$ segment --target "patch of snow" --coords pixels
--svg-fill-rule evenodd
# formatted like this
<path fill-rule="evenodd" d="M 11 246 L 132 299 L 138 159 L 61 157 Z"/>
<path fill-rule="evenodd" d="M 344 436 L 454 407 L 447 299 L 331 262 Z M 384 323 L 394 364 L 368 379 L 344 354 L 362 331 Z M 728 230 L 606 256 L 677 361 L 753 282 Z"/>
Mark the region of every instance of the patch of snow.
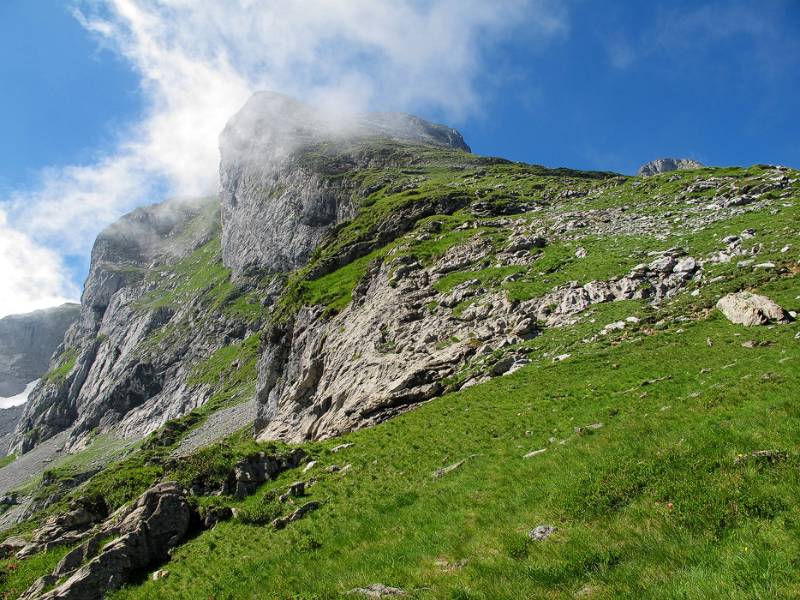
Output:
<path fill-rule="evenodd" d="M 40 380 L 38 379 L 27 384 L 24 390 L 15 396 L 7 397 L 0 397 L 0 409 L 5 409 L 23 404 L 27 401 L 30 394 Z"/>

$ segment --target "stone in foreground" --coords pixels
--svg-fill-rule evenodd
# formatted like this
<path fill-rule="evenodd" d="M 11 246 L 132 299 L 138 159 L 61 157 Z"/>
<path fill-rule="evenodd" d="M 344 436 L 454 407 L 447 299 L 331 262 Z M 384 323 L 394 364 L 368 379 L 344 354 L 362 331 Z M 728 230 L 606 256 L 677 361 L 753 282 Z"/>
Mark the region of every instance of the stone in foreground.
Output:
<path fill-rule="evenodd" d="M 404 590 L 384 585 L 384 584 L 377 583 L 361 588 L 350 590 L 349 594 L 357 594 L 369 598 L 398 597 L 406 596 L 407 594 Z"/>
<path fill-rule="evenodd" d="M 764 325 L 773 322 L 783 322 L 787 320 L 786 314 L 782 307 L 767 297 L 744 291 L 726 295 L 717 302 L 717 308 L 733 323 L 748 326 Z"/>
<path fill-rule="evenodd" d="M 117 589 L 126 583 L 132 575 L 166 559 L 170 550 L 184 541 L 193 527 L 199 526 L 199 517 L 187 500 L 187 491 L 174 482 L 163 482 L 147 491 L 135 502 L 116 513 L 90 539 L 67 554 L 51 574 L 41 578 L 20 597 L 27 600 L 40 599 L 99 600 L 105 597 L 106 591 Z M 66 575 L 65 581 L 47 593 L 41 593 Z M 101 546 L 109 538 L 113 538 L 112 542 Z"/>
<path fill-rule="evenodd" d="M 528 537 L 535 541 L 543 541 L 545 540 L 557 531 L 557 528 L 553 526 L 544 524 L 546 525 L 540 525 L 535 528 L 529 532 Z"/>

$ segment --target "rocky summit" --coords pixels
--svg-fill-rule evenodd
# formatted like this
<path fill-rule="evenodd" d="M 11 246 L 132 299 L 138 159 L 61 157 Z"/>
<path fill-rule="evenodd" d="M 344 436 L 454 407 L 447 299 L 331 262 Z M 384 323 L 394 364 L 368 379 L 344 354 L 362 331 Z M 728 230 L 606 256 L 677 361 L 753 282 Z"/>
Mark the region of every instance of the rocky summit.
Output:
<path fill-rule="evenodd" d="M 704 590 L 716 597 L 781 597 L 777 590 L 798 589 L 794 536 L 800 480 L 796 450 L 800 288 L 800 171 L 776 166 L 709 168 L 684 158 L 648 162 L 636 176 L 551 168 L 474 155 L 458 131 L 405 114 L 342 115 L 320 111 L 278 93 L 255 94 L 220 133 L 220 195 L 170 201 L 137 209 L 104 230 L 95 241 L 78 316 L 67 329 L 15 427 L 0 474 L 1 585 L 8 598 L 407 597 L 431 598 L 624 597 L 658 588 L 669 598 Z"/>
<path fill-rule="evenodd" d="M 651 161 L 641 166 L 636 175 L 643 176 L 650 176 L 679 170 L 696 169 L 703 168 L 703 164 L 695 160 L 686 158 L 659 158 Z"/>

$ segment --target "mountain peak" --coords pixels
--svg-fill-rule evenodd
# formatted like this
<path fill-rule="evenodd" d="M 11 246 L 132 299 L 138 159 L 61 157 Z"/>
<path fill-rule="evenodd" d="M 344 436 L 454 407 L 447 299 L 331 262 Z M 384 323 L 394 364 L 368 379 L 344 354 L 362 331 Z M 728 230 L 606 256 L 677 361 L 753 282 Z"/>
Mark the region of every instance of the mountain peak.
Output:
<path fill-rule="evenodd" d="M 660 158 L 651 161 L 641 166 L 636 175 L 643 176 L 650 176 L 673 171 L 680 170 L 703 168 L 705 165 L 693 159 L 685 158 Z"/>
<path fill-rule="evenodd" d="M 386 138 L 398 142 L 431 145 L 460 150 L 470 151 L 461 134 L 456 130 L 446 126 L 432 123 L 418 117 L 403 113 L 341 113 L 317 109 L 298 100 L 277 92 L 263 91 L 254 94 L 227 124 L 220 137 L 220 146 L 222 154 L 227 157 L 246 156 L 253 160 L 272 161 L 288 157 L 295 151 L 323 143 L 349 143 L 364 138 Z"/>

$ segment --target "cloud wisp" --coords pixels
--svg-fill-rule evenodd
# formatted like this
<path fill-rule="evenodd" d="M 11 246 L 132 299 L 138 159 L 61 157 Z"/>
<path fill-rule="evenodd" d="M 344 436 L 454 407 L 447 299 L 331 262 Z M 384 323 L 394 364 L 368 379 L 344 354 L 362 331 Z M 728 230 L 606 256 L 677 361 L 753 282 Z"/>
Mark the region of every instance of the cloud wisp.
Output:
<path fill-rule="evenodd" d="M 26 312 L 60 304 L 76 297 L 78 293 L 76 287 L 63 276 L 64 266 L 60 256 L 55 252 L 35 243 L 26 235 L 9 227 L 5 213 L 0 209 L 0 274 L 2 274 L 2 287 L 8 290 L 0 294 L 0 317 L 12 314 Z"/>
<path fill-rule="evenodd" d="M 610 63 L 614 68 L 623 69 L 651 64 L 653 57 L 670 56 L 682 68 L 689 66 L 707 66 L 703 53 L 723 42 L 738 39 L 749 45 L 748 60 L 764 77 L 780 77 L 791 67 L 797 64 L 798 43 L 791 27 L 787 28 L 785 13 L 791 4 L 779 0 L 769 3 L 756 4 L 742 0 L 730 0 L 689 7 L 656 8 L 652 24 L 639 32 L 637 37 L 632 38 L 619 31 L 606 32 L 600 35 Z"/>
<path fill-rule="evenodd" d="M 198 196 L 216 192 L 218 155 L 217 137 L 229 117 L 241 107 L 253 91 L 270 88 L 335 111 L 385 110 L 434 111 L 456 121 L 479 110 L 482 98 L 478 83 L 488 48 L 514 32 L 546 38 L 562 33 L 566 26 L 562 8 L 548 0 L 509 0 L 487 3 L 480 0 L 386 0 L 307 0 L 301 3 L 278 0 L 108 0 L 104 2 L 89 0 L 76 4 L 75 16 L 100 44 L 123 57 L 138 75 L 145 108 L 142 118 L 120 133 L 114 150 L 93 163 L 48 170 L 35 189 L 20 190 L 0 200 L 8 219 L 1 227 L 25 238 L 30 251 L 13 257 L 4 253 L 0 263 L 5 279 L 0 296 L 15 299 L 7 305 L 17 310 L 44 303 L 53 290 L 74 297 L 75 290 L 60 264 L 59 255 L 86 256 L 98 230 L 132 207 L 173 195 Z M 49 253 L 48 277 L 56 282 L 39 297 L 24 295 L 24 276 L 37 253 Z"/>

